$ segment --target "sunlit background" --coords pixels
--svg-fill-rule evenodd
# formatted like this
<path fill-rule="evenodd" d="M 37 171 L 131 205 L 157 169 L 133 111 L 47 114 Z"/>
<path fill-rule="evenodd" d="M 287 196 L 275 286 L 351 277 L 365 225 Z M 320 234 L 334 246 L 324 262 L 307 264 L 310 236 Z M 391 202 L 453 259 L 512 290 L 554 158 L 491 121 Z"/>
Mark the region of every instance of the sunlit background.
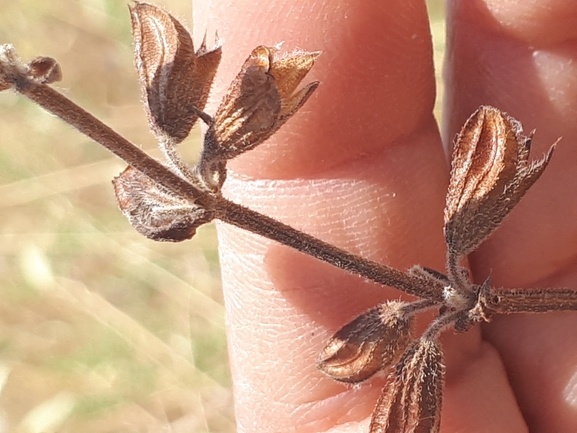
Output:
<path fill-rule="evenodd" d="M 67 125 L 14 93 L 0 93 L 0 433 L 100 432 L 235 432 L 215 235 L 213 225 L 202 227 L 192 241 L 177 244 L 155 243 L 137 234 L 117 209 L 110 182 L 124 167 L 120 161 Z M 129 16 L 125 1 L 113 0 L 0 0 L 0 43 L 13 43 L 25 62 L 40 54 L 57 58 L 65 76 L 56 88 L 134 142 L 155 153 L 155 142 L 146 125 L 132 54 Z M 440 65 L 444 40 L 441 0 L 428 1 L 433 21 L 436 63 Z M 188 25 L 191 21 L 192 7 L 189 0 L 161 0 L 157 1 Z M 191 159 L 199 152 L 199 136 L 196 130 L 181 147 Z"/>

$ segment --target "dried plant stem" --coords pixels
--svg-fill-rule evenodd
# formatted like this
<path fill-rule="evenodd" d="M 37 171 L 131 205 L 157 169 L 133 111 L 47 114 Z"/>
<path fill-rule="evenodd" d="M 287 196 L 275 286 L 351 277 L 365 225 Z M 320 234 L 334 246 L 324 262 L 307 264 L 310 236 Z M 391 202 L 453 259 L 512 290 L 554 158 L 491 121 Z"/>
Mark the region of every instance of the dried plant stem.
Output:
<path fill-rule="evenodd" d="M 577 310 L 577 293 L 574 289 L 562 288 L 556 289 L 507 289 L 491 290 L 487 301 L 487 307 L 497 313 L 505 314 L 529 312 L 534 313 L 547 312 L 563 310 Z"/>
<path fill-rule="evenodd" d="M 22 77 L 14 82 L 15 89 L 28 98 L 73 126 L 86 135 L 102 145 L 132 166 L 174 193 L 214 212 L 215 217 L 223 221 L 258 234 L 293 248 L 347 271 L 354 273 L 377 283 L 398 289 L 406 293 L 428 299 L 434 303 L 444 303 L 443 284 L 432 278 L 422 278 L 352 254 L 293 228 L 276 220 L 229 201 L 218 194 L 203 191 L 167 168 L 158 162 L 89 113 L 49 86 Z M 577 295 L 572 289 L 544 290 L 504 289 L 506 290 L 492 290 L 484 305 L 493 313 L 544 312 L 558 310 L 577 310 Z M 448 254 L 448 271 L 453 287 L 460 291 L 466 292 L 469 288 L 462 268 L 458 265 L 456 255 Z"/>
<path fill-rule="evenodd" d="M 421 299 L 416 301 L 408 303 L 401 307 L 400 309 L 405 316 L 409 317 L 414 315 L 425 311 L 433 307 L 437 307 L 438 303 L 430 299 Z"/>
<path fill-rule="evenodd" d="M 447 270 L 448 276 L 452 286 L 462 297 L 466 298 L 471 292 L 470 286 L 471 286 L 467 277 L 466 270 L 459 265 L 457 256 L 449 251 L 447 258 Z"/>
<path fill-rule="evenodd" d="M 458 312 L 447 313 L 442 315 L 438 317 L 433 321 L 422 335 L 421 338 L 426 339 L 432 341 L 438 338 L 441 333 L 448 328 L 453 325 L 464 315 L 464 311 L 456 311 Z"/>
<path fill-rule="evenodd" d="M 188 182 L 169 170 L 164 165 L 150 157 L 143 151 L 120 135 L 111 128 L 55 90 L 44 84 L 28 81 L 22 85 L 17 86 L 16 90 L 45 109 L 54 114 L 106 148 L 129 164 L 149 177 L 156 180 L 167 189 L 179 194 L 203 205 L 207 204 L 208 195 L 194 187 Z"/>
<path fill-rule="evenodd" d="M 340 268 L 356 274 L 383 285 L 396 288 L 406 293 L 440 302 L 443 302 L 442 287 L 432 280 L 426 281 L 385 265 L 354 255 L 280 222 L 222 198 L 215 210 L 217 218 L 223 221 L 258 234 L 298 250 Z"/>
<path fill-rule="evenodd" d="M 195 182 L 196 178 L 193 171 L 183 160 L 180 155 L 177 149 L 177 144 L 172 140 L 168 137 L 164 137 L 164 139 L 158 141 L 159 147 L 172 169 L 182 177 L 192 182 Z"/>
<path fill-rule="evenodd" d="M 133 167 L 171 191 L 215 212 L 215 217 L 223 221 L 266 237 L 333 265 L 383 285 L 393 287 L 409 294 L 427 298 L 439 302 L 443 301 L 442 293 L 443 287 L 433 280 L 425 280 L 379 263 L 365 259 L 347 252 L 271 218 L 234 203 L 219 195 L 201 191 L 151 157 L 86 111 L 55 90 L 43 84 L 28 81 L 15 88 L 22 94 L 57 116 L 111 151 Z"/>

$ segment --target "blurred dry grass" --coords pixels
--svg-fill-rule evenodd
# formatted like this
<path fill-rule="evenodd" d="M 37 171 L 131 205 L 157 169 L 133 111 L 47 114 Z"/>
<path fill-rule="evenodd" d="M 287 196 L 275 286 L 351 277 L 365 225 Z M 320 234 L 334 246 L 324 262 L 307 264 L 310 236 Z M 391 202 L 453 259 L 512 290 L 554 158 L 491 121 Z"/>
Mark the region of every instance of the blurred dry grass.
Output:
<path fill-rule="evenodd" d="M 180 244 L 153 243 L 137 234 L 118 211 L 109 182 L 124 166 L 115 158 L 66 125 L 17 95 L 4 92 L 0 97 L 0 432 L 44 433 L 55 432 L 230 432 L 235 431 L 224 332 L 224 316 L 220 291 L 214 227 L 203 227 L 193 241 Z M 125 136 L 151 151 L 155 144 L 147 129 L 132 59 L 128 12 L 125 0 L 86 0 L 43 2 L 38 0 L 0 0 L 0 43 L 13 43 L 24 60 L 41 54 L 57 58 L 65 74 L 58 88 Z M 442 55 L 442 0 L 430 1 L 437 59 Z M 192 5 L 188 0 L 158 1 L 189 24 Z M 198 137 L 186 142 L 187 154 L 195 155 L 199 148 Z"/>
<path fill-rule="evenodd" d="M 124 166 L 115 158 L 66 125 L 16 95 L 3 93 L 0 100 L 0 337 L 0 431 L 37 432 L 163 432 L 234 432 L 234 427 L 216 249 L 212 226 L 201 230 L 195 241 L 177 245 L 153 243 L 137 234 L 118 211 L 109 182 Z M 132 59 L 128 12 L 124 1 L 78 1 L 42 2 L 37 0 L 1 1 L 0 41 L 14 43 L 24 60 L 43 53 L 59 60 L 65 75 L 58 88 L 129 138 L 149 149 L 154 147 L 139 100 L 140 96 Z M 191 15 L 190 2 L 168 1 L 164 5 L 186 20 Z M 185 144 L 193 155 L 198 151 L 198 139 Z"/>

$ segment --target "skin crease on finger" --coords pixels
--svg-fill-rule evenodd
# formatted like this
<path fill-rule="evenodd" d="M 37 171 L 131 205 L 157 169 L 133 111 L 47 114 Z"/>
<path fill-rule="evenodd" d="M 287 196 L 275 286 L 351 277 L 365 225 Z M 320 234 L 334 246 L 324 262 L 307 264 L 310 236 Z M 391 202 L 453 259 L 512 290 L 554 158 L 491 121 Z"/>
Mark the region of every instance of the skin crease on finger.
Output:
<path fill-rule="evenodd" d="M 477 281 L 481 281 L 491 273 L 493 285 L 508 287 L 577 287 L 577 197 L 575 193 L 577 185 L 577 122 L 577 51 L 575 23 L 577 19 L 577 4 L 572 0 L 528 1 L 463 1 L 449 2 L 448 63 L 445 67 L 447 84 L 446 112 L 450 113 L 446 136 L 454 133 L 471 108 L 483 104 L 491 104 L 507 112 L 522 122 L 526 131 L 536 128 L 533 155 L 537 159 L 557 137 L 563 137 L 545 173 L 501 227 L 473 254 L 470 261 Z M 577 315 L 574 311 L 541 315 L 519 315 L 495 318 L 493 323 L 484 327 L 484 335 L 500 352 L 518 401 L 531 431 L 547 433 L 577 431 Z"/>
<path fill-rule="evenodd" d="M 322 83 L 313 98 L 271 140 L 230 164 L 233 173 L 225 186 L 227 196 L 353 252 L 404 269 L 416 263 L 443 270 L 445 250 L 442 234 L 442 215 L 448 172 L 432 113 L 434 86 L 430 35 L 424 3 L 418 0 L 303 2 L 216 1 L 195 3 L 195 40 L 217 29 L 225 46 L 214 96 L 220 96 L 252 48 L 260 44 L 272 45 L 284 40 L 286 49 L 323 50 L 323 54 L 305 81 L 317 79 Z M 384 382 L 382 377 L 353 387 L 335 383 L 315 369 L 315 360 L 326 339 L 355 315 L 396 292 L 379 287 L 249 233 L 219 223 L 219 238 L 238 429 L 242 432 L 272 432 L 367 431 L 368 419 Z M 448 369 L 442 431 L 495 432 L 526 432 L 498 355 L 490 346 L 480 343 L 478 328 L 464 334 L 443 338 Z"/>

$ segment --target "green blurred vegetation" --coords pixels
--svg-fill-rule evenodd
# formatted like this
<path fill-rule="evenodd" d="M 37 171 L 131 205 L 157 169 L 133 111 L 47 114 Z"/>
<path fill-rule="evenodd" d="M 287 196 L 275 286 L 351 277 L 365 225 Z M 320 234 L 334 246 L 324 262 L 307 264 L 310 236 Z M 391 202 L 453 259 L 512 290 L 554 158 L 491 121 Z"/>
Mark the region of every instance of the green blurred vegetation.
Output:
<path fill-rule="evenodd" d="M 179 244 L 154 243 L 136 233 L 117 209 L 110 182 L 124 167 L 117 159 L 68 126 L 17 95 L 3 91 L 0 102 L 0 432 L 45 433 L 54 432 L 231 432 L 235 431 L 224 329 L 224 312 L 220 290 L 214 226 L 203 227 L 192 241 Z M 65 77 L 56 87 L 135 143 L 154 153 L 155 143 L 147 128 L 133 63 L 128 12 L 124 0 L 85 0 L 45 2 L 38 0 L 0 0 L 0 43 L 13 43 L 24 60 L 43 54 L 58 59 Z M 442 56 L 444 39 L 442 0 L 428 1 L 432 16 L 437 66 Z M 191 6 L 187 0 L 164 0 L 159 3 L 190 24 Z M 199 153 L 198 134 L 184 144 L 189 155 Z"/>

